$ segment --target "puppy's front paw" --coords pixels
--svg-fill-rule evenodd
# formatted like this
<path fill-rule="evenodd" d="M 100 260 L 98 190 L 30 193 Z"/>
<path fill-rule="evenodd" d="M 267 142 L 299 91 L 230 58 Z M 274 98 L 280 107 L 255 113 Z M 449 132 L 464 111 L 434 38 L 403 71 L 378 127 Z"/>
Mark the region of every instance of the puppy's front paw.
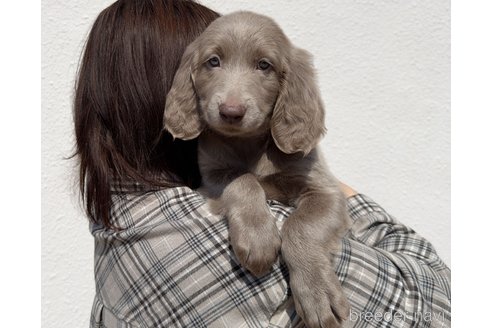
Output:
<path fill-rule="evenodd" d="M 342 322 L 348 318 L 350 307 L 349 303 L 343 292 L 341 285 L 337 277 L 330 267 L 318 267 L 309 272 L 301 272 L 297 269 L 290 273 L 290 283 L 297 312 L 303 320 L 307 327 L 312 328 L 336 328 L 342 326 Z"/>
<path fill-rule="evenodd" d="M 260 217 L 256 216 L 252 217 L 241 217 L 241 219 L 229 219 L 229 227 L 231 244 L 240 264 L 256 276 L 261 276 L 269 271 L 276 260 L 281 246 L 281 240 L 279 232 L 271 215 L 267 212 Z"/>

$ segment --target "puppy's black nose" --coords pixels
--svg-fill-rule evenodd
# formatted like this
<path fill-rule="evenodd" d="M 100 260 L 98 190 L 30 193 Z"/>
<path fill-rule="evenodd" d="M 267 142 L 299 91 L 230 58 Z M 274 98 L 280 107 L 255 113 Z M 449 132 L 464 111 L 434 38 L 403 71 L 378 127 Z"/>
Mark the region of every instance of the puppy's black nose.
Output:
<path fill-rule="evenodd" d="M 246 111 L 245 107 L 241 105 L 232 105 L 223 104 L 219 105 L 219 112 L 221 119 L 231 124 L 235 124 L 240 122 L 244 116 Z"/>

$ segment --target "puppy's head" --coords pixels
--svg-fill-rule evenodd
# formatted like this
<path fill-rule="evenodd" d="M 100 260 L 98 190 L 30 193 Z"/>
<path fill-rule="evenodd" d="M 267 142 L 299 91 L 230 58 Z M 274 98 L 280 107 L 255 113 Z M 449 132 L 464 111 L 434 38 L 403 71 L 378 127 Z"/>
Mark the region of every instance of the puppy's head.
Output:
<path fill-rule="evenodd" d="M 217 19 L 187 48 L 173 82 L 173 86 L 167 96 L 164 123 L 165 128 L 176 138 L 187 139 L 195 138 L 206 127 L 226 136 L 252 136 L 266 133 L 269 129 L 277 146 L 286 153 L 302 152 L 307 153 L 315 146 L 324 132 L 324 110 L 314 76 L 311 57 L 307 52 L 293 46 L 276 23 L 268 17 L 248 12 L 237 12 Z"/>

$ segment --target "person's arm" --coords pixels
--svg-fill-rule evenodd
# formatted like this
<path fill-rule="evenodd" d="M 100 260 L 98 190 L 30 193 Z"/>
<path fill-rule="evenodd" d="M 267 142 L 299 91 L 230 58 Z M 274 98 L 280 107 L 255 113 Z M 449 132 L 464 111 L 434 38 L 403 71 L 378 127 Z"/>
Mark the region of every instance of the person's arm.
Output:
<path fill-rule="evenodd" d="M 431 244 L 408 227 L 397 221 L 382 208 L 368 197 L 358 193 L 347 185 L 341 184 L 341 188 L 347 198 L 349 214 L 353 221 L 353 225 L 343 242 L 341 251 L 336 254 L 334 262 L 338 276 L 351 305 L 349 320 L 344 323 L 344 327 L 450 327 L 450 304 L 451 300 L 450 289 L 450 270 L 439 257 Z M 293 306 L 287 302 L 272 319 L 282 327 L 287 326 L 303 327 L 302 323 L 296 318 Z"/>
<path fill-rule="evenodd" d="M 347 198 L 350 215 L 354 222 L 339 259 L 338 268 L 339 277 L 344 281 L 344 286 L 352 303 L 351 318 L 369 324 L 369 320 L 388 320 L 392 322 L 392 327 L 450 327 L 450 270 L 439 257 L 431 244 L 410 228 L 400 223 L 367 196 L 356 194 Z M 365 299 L 359 296 L 368 295 Z"/>

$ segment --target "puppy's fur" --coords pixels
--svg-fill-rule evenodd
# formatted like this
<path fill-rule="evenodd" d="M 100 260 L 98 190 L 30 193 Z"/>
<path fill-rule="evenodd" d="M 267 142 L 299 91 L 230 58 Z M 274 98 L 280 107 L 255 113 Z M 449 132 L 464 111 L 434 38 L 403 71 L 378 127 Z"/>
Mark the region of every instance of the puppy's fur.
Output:
<path fill-rule="evenodd" d="M 324 108 L 316 82 L 311 57 L 307 52 L 292 45 L 277 24 L 267 17 L 248 12 L 238 12 L 216 19 L 186 50 L 167 98 L 164 121 L 165 128 L 176 138 L 191 139 L 199 136 L 199 164 L 205 190 L 227 217 L 230 231 L 230 241 L 241 264 L 256 275 L 262 275 L 270 269 L 280 250 L 289 270 L 291 287 L 297 311 L 309 327 L 337 327 L 349 314 L 349 305 L 331 265 L 331 253 L 337 249 L 349 223 L 344 196 L 339 189 L 336 179 L 330 174 L 316 146 L 324 133 Z M 280 236 L 265 199 L 274 199 L 297 208 L 286 221 Z"/>

